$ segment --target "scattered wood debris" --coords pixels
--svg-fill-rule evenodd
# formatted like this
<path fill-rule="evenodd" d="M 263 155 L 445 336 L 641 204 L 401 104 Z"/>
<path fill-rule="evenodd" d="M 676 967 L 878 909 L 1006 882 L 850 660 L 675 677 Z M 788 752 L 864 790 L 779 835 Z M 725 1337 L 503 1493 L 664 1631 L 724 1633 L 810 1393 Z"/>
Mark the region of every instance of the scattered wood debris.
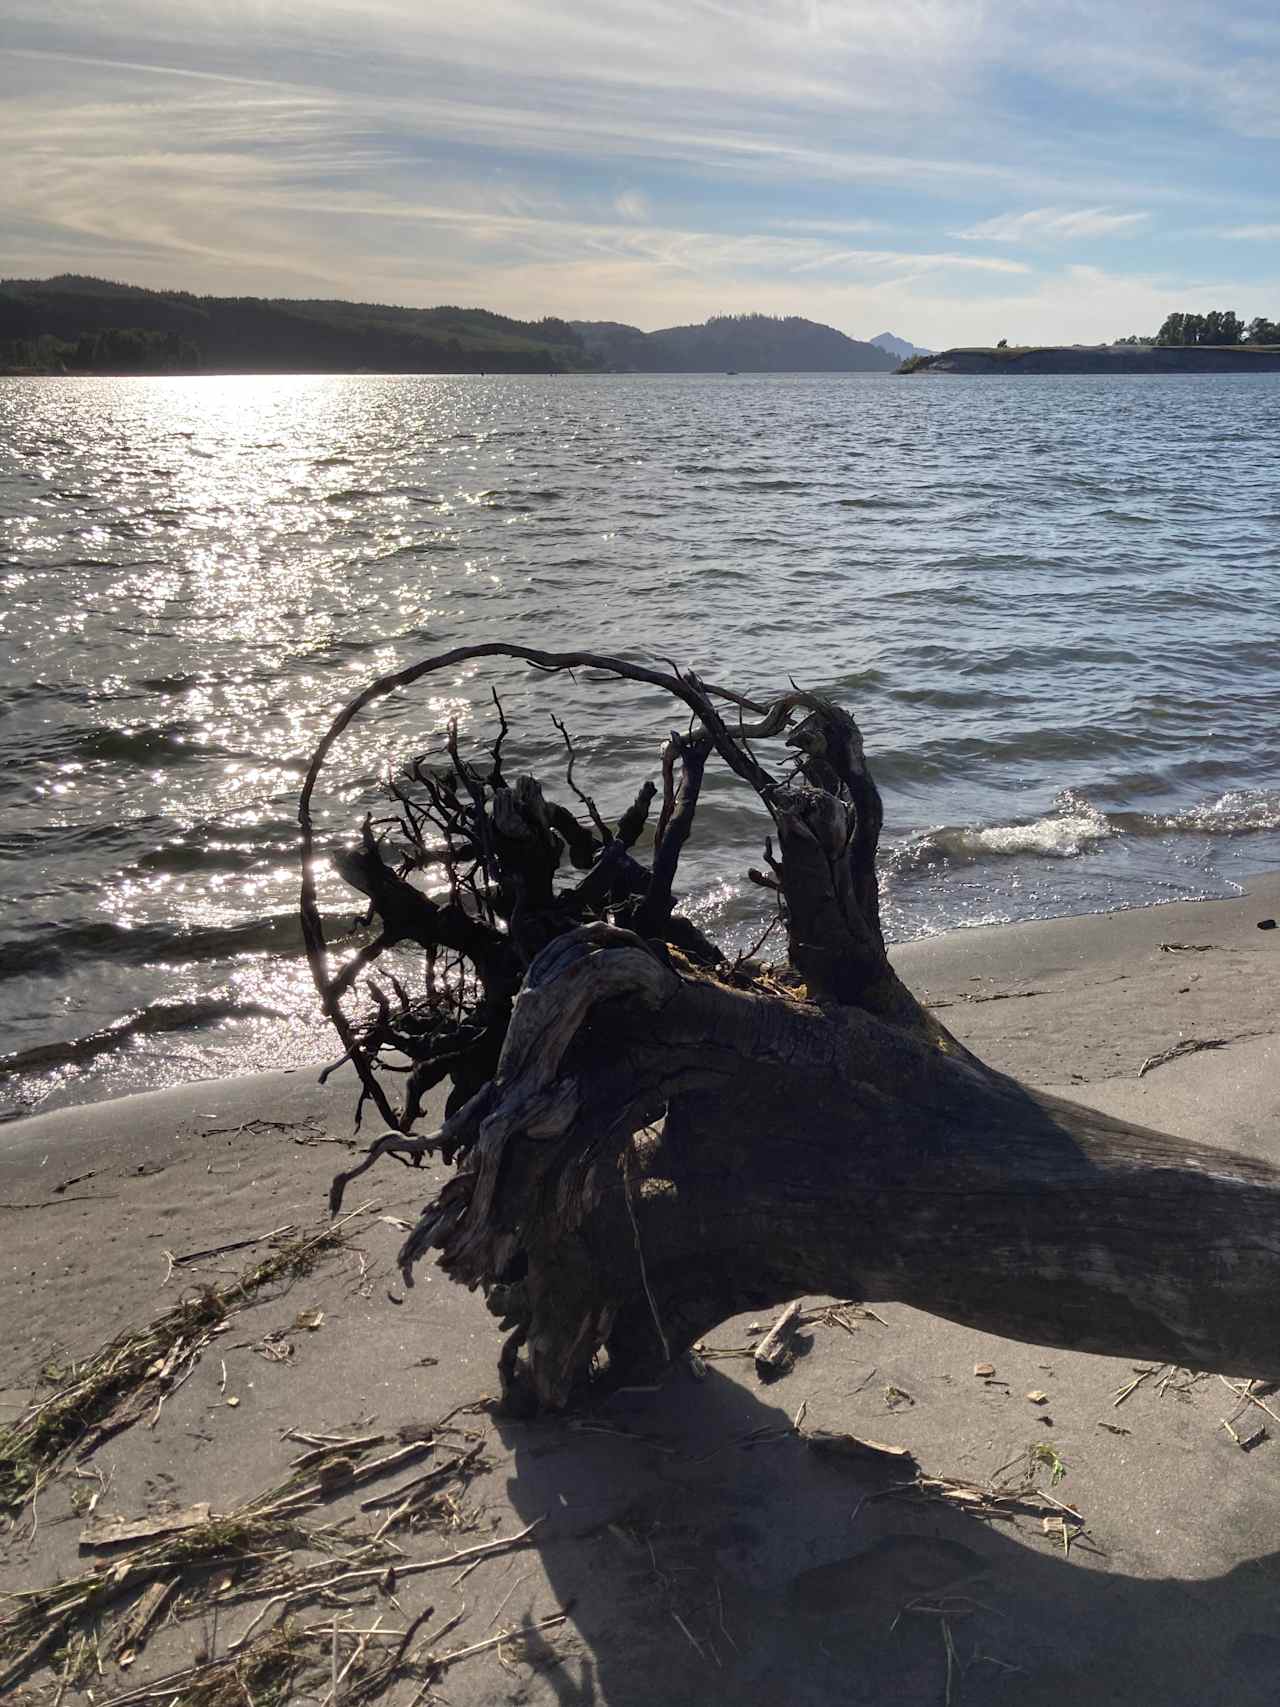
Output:
<path fill-rule="evenodd" d="M 1220 1427 L 1225 1430 L 1237 1447 L 1243 1452 L 1249 1452 L 1269 1438 L 1265 1425 L 1260 1426 L 1247 1436 L 1241 1435 L 1230 1421 L 1224 1418 L 1220 1420 Z"/>
<path fill-rule="evenodd" d="M 117 1518 L 101 1520 L 84 1528 L 77 1540 L 81 1550 L 105 1550 L 127 1543 L 151 1539 L 201 1527 L 210 1523 L 211 1510 L 209 1502 L 202 1502 L 181 1510 L 175 1510 L 149 1517 L 136 1519 Z"/>
<path fill-rule="evenodd" d="M 889 1324 L 876 1310 L 856 1300 L 845 1299 L 800 1309 L 792 1325 L 795 1332 L 811 1327 L 822 1326 L 838 1328 L 852 1336 L 858 1333 L 864 1321 L 871 1320 L 887 1328 Z M 768 1343 L 768 1335 L 759 1347 L 749 1344 L 738 1346 L 711 1346 L 700 1342 L 692 1349 L 704 1363 L 736 1359 L 754 1359 Z M 744 1331 L 749 1340 L 765 1332 L 764 1324 L 751 1321 Z M 782 1317 L 768 1333 L 774 1333 L 782 1323 Z"/>
<path fill-rule="evenodd" d="M 1143 1077 L 1148 1071 L 1186 1055 L 1202 1051 L 1213 1050 L 1228 1046 L 1234 1040 L 1229 1038 L 1186 1038 L 1160 1053 L 1146 1058 L 1138 1069 L 1137 1078 Z"/>
<path fill-rule="evenodd" d="M 81 1463 L 106 1441 L 148 1416 L 153 1427 L 165 1402 L 193 1373 L 203 1353 L 235 1314 L 268 1286 L 310 1271 L 323 1257 L 344 1247 L 350 1239 L 352 1221 L 377 1206 L 371 1200 L 317 1233 L 286 1242 L 236 1279 L 181 1299 L 144 1328 L 127 1330 L 73 1369 L 52 1395 L 29 1407 L 15 1422 L 0 1429 L 0 1512 L 21 1510 L 44 1479 L 60 1470 L 73 1451 Z"/>
<path fill-rule="evenodd" d="M 444 1432 L 468 1433 L 447 1425 L 454 1411 L 393 1450 L 365 1462 L 358 1461 L 386 1437 L 314 1437 L 321 1445 L 295 1462 L 285 1483 L 221 1515 L 206 1503 L 148 1518 L 93 1524 L 84 1532 L 82 1545 L 123 1550 L 123 1556 L 102 1561 L 78 1577 L 13 1596 L 0 1618 L 0 1699 L 58 1652 L 68 1656 L 61 1675 L 65 1687 L 84 1684 L 100 1674 L 99 1636 L 124 1665 L 135 1657 L 161 1612 L 178 1621 L 250 1600 L 264 1601 L 240 1637 L 218 1659 L 210 1658 L 143 1691 L 112 1698 L 116 1704 L 181 1694 L 182 1703 L 217 1707 L 252 1696 L 254 1657 L 270 1642 L 278 1660 L 314 1664 L 321 1658 L 316 1640 L 288 1622 L 294 1608 L 318 1601 L 344 1608 L 379 1585 L 389 1594 L 397 1580 L 460 1565 L 467 1569 L 521 1545 L 543 1519 L 517 1532 L 439 1556 L 414 1560 L 385 1536 L 396 1521 L 447 1531 L 458 1526 L 456 1502 L 433 1510 L 428 1498 L 478 1468 L 482 1439 L 392 1495 L 398 1507 L 371 1538 L 344 1535 L 340 1527 L 307 1528 L 300 1516 L 334 1493 L 346 1494 L 434 1450 Z M 232 1660 L 240 1686 L 224 1697 L 212 1687 Z M 280 1622 L 262 1638 L 254 1632 L 272 1612 Z M 439 1656 L 451 1663 L 467 1655 L 458 1651 Z"/>
<path fill-rule="evenodd" d="M 803 1436 L 806 1445 L 821 1456 L 879 1463 L 913 1470 L 917 1468 L 916 1460 L 910 1449 L 902 1445 L 888 1444 L 848 1434 L 818 1429 Z"/>
<path fill-rule="evenodd" d="M 1218 1378 L 1237 1400 L 1238 1404 L 1230 1419 L 1221 1419 L 1220 1425 L 1242 1451 L 1249 1452 L 1271 1438 L 1264 1422 L 1246 1435 L 1242 1435 L 1234 1426 L 1252 1405 L 1280 1424 L 1280 1415 L 1257 1393 L 1253 1391 L 1255 1382 L 1251 1380 L 1237 1385 L 1220 1374 Z"/>
<path fill-rule="evenodd" d="M 794 1360 L 794 1339 L 800 1325 L 802 1302 L 797 1300 L 786 1306 L 766 1335 L 754 1349 L 753 1355 L 757 1373 L 761 1379 L 773 1379 L 787 1372 Z"/>
<path fill-rule="evenodd" d="M 1162 1372 L 1168 1365 L 1159 1366 L 1132 1366 L 1137 1377 L 1114 1391 L 1112 1403 L 1114 1408 L 1118 1408 L 1145 1382 L 1152 1376 Z"/>
<path fill-rule="evenodd" d="M 144 1645 L 151 1628 L 177 1589 L 180 1579 L 177 1575 L 167 1579 L 159 1579 L 146 1588 L 130 1610 L 120 1621 L 113 1635 L 112 1644 L 117 1663 L 122 1669 L 131 1665 Z"/>
<path fill-rule="evenodd" d="M 197 1264 L 219 1256 L 250 1248 L 254 1245 L 273 1238 L 282 1237 L 296 1231 L 295 1225 L 289 1222 L 264 1233 L 206 1249 L 171 1257 L 173 1268 Z"/>
<path fill-rule="evenodd" d="M 1033 1451 L 1016 1461 L 1024 1467 L 1020 1480 L 1005 1485 L 992 1482 L 985 1485 L 961 1479 L 929 1475 L 918 1470 L 910 1479 L 864 1497 L 864 1501 L 899 1496 L 938 1502 L 983 1520 L 1012 1522 L 1022 1518 L 1041 1519 L 1041 1532 L 1061 1542 L 1068 1557 L 1071 1545 L 1088 1535 L 1086 1520 L 1077 1509 L 1036 1484 L 1037 1461 Z M 1059 1468 L 1062 1463 L 1053 1453 Z"/>

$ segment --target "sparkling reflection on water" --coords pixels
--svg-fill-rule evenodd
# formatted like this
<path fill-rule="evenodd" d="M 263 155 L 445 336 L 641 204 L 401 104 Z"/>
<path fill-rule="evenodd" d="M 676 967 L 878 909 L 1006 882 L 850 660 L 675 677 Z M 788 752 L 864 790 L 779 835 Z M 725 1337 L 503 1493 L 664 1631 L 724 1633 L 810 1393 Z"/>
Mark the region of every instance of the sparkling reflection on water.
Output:
<path fill-rule="evenodd" d="M 306 1057 L 323 1048 L 296 955 L 295 799 L 303 761 L 334 709 L 371 676 L 466 640 L 505 638 L 674 658 L 754 692 L 797 678 L 840 695 L 860 716 L 886 797 L 890 835 L 885 911 L 894 934 L 1221 892 L 1280 854 L 1275 737 L 1280 701 L 1280 380 L 1274 377 L 967 379 L 746 375 L 583 379 L 344 377 L 0 381 L 0 778 L 5 897 L 0 925 L 0 1049 L 21 1049 L 83 1035 L 157 1001 L 219 1002 L 217 1025 L 164 1031 L 94 1061 L 7 1085 L 16 1107 Z M 355 823 L 386 764 L 429 744 L 451 714 L 482 738 L 490 686 L 499 685 L 528 765 L 559 774 L 551 707 L 569 718 L 592 793 L 619 811 L 649 768 L 672 710 L 645 691 L 471 666 L 376 709 L 341 748 L 323 820 L 336 833 Z M 741 876 L 766 827 L 738 787 L 714 778 L 685 867 L 686 902 L 712 930 L 739 944 L 758 931 L 760 901 Z M 326 900 L 336 917 L 353 911 L 335 885 Z"/>

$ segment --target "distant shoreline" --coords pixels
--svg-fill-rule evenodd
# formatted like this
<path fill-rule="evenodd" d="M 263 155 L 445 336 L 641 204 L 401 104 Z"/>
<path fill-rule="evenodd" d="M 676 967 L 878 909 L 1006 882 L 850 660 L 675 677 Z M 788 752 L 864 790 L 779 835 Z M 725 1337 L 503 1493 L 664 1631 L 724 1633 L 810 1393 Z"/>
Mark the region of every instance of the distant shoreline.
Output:
<path fill-rule="evenodd" d="M 481 380 L 499 378 L 571 378 L 575 380 L 693 378 L 751 378 L 802 374 L 849 378 L 892 377 L 893 370 L 824 368 L 662 369 L 634 370 L 612 369 L 505 369 L 496 366 L 490 369 L 369 369 L 330 367 L 260 368 L 243 367 L 160 370 L 153 371 L 48 369 L 0 367 L 0 379 L 64 378 L 69 379 L 178 379 L 283 378 L 287 377 L 416 378 L 422 377 Z"/>
<path fill-rule="evenodd" d="M 928 357 L 910 358 L 896 370 L 901 376 L 931 373 L 980 375 L 1059 374 L 1203 374 L 1280 372 L 1280 347 L 1240 346 L 1147 346 L 1119 345 L 1094 347 L 953 348 Z"/>

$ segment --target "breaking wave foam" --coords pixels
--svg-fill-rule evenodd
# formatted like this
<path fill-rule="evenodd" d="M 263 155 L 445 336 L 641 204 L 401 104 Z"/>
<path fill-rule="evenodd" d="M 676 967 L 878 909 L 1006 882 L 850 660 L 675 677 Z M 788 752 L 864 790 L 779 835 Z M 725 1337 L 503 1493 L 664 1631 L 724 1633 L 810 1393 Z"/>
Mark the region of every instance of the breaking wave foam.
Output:
<path fill-rule="evenodd" d="M 1215 799 L 1173 814 L 1107 813 L 1081 794 L 1067 789 L 1056 798 L 1053 812 L 1028 822 L 991 826 L 941 826 L 920 834 L 892 849 L 887 856 L 890 872 L 905 876 L 945 865 L 966 865 L 992 859 L 1023 857 L 1068 860 L 1084 856 L 1103 843 L 1121 836 L 1152 837 L 1178 835 L 1230 837 L 1280 829 L 1280 791 L 1231 791 Z"/>

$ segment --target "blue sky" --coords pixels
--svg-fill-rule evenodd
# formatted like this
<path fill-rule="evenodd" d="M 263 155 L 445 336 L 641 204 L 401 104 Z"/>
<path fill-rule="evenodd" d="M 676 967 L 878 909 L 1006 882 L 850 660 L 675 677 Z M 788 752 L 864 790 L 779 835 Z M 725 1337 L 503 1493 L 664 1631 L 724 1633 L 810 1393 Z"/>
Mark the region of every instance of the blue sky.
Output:
<path fill-rule="evenodd" d="M 0 44 L 0 276 L 74 271 L 200 291 L 483 305 L 523 317 L 613 318 L 651 328 L 744 309 L 803 314 L 864 338 L 889 328 L 919 343 L 1089 341 L 1153 329 L 1175 307 L 1280 316 L 1280 16 L 1275 0 L 1216 6 L 1173 0 L 533 0 L 360 0 L 7 0 Z"/>

